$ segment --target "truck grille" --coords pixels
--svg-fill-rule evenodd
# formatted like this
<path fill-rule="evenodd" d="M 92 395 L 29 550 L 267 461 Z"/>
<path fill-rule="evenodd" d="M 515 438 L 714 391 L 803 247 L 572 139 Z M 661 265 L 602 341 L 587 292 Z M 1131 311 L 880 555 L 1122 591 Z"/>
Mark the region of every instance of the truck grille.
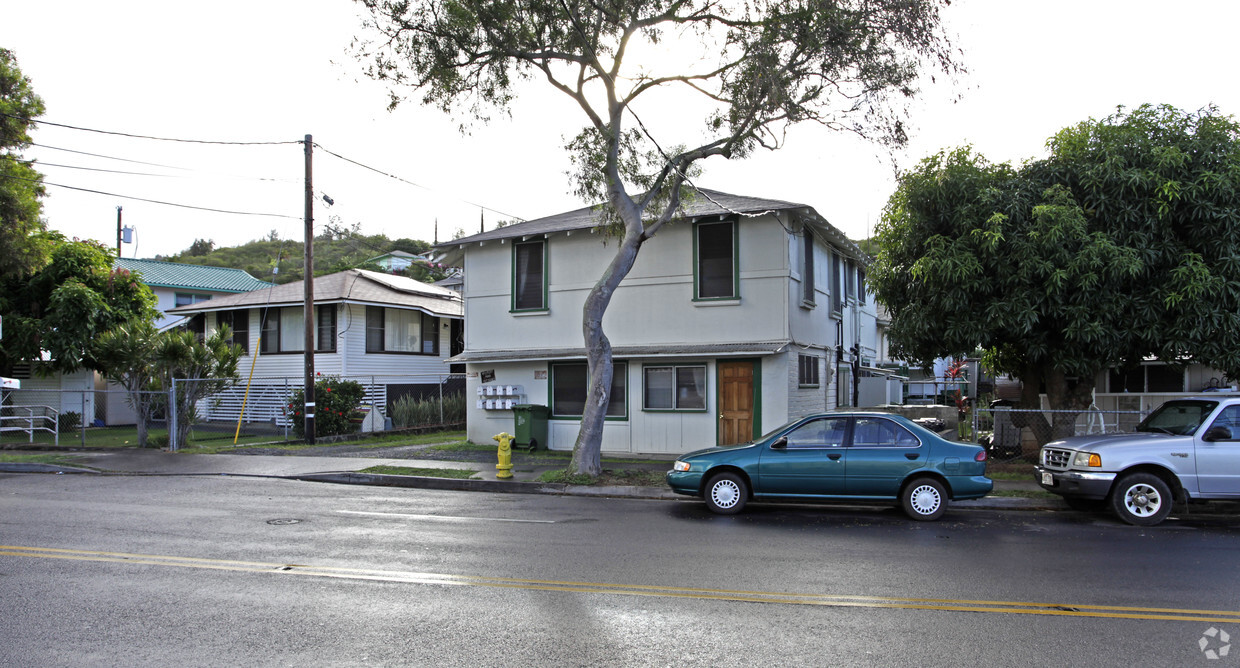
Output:
<path fill-rule="evenodd" d="M 1061 469 L 1067 469 L 1072 461 L 1073 451 L 1069 450 L 1050 448 L 1044 447 L 1041 452 L 1041 456 L 1042 464 L 1048 468 Z"/>

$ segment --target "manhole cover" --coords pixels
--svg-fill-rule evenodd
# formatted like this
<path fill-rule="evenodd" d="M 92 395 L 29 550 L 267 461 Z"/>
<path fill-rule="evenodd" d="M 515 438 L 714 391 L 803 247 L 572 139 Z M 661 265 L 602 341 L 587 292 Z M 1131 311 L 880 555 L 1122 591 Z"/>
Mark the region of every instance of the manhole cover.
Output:
<path fill-rule="evenodd" d="M 272 519 L 267 521 L 267 524 L 272 525 L 288 525 L 300 523 L 304 520 L 292 518 L 279 518 L 277 519 Z"/>

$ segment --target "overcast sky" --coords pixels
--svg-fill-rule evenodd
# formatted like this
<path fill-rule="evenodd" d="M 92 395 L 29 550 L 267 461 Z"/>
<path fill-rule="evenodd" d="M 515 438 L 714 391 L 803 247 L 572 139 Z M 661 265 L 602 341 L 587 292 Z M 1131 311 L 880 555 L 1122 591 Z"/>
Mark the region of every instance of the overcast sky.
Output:
<path fill-rule="evenodd" d="M 49 185 L 44 213 L 51 227 L 68 235 L 115 243 L 118 205 L 125 225 L 136 228 L 135 243 L 124 245 L 124 258 L 176 253 L 202 237 L 225 247 L 276 234 L 295 244 L 302 238 L 304 156 L 299 141 L 308 133 L 325 149 L 398 178 L 378 174 L 317 150 L 314 157 L 314 189 L 335 202 L 317 201 L 316 223 L 360 224 L 362 233 L 433 240 L 437 220 L 440 240 L 509 218 L 533 219 L 583 206 L 568 190 L 562 136 L 575 135 L 583 120 L 579 108 L 541 90 L 518 100 L 512 118 L 492 122 L 463 137 L 452 118 L 410 102 L 388 113 L 384 87 L 366 79 L 346 50 L 359 25 L 355 6 L 344 0 L 219 0 L 208 4 L 158 0 L 6 2 L 0 27 L 0 47 L 11 49 L 48 107 L 27 156 L 37 158 Z M 1120 104 L 1168 103 L 1191 111 L 1212 103 L 1228 114 L 1240 113 L 1240 88 L 1233 83 L 1240 4 L 1229 0 L 1146 1 L 1046 0 L 1039 2 L 956 0 L 943 14 L 970 73 L 955 87 L 928 89 L 918 107 L 909 148 L 893 158 L 903 168 L 942 148 L 971 144 L 993 161 L 1020 161 L 1043 154 L 1046 139 L 1066 125 L 1111 114 Z M 708 160 L 697 185 L 738 194 L 809 204 L 854 240 L 869 236 L 894 185 L 891 156 L 852 137 L 804 126 L 792 134 L 787 149 L 738 161 Z M 225 146 L 159 141 L 56 127 L 52 123 L 127 134 L 217 141 L 290 143 L 253 146 Z M 640 109 L 652 125 L 676 110 Z M 142 199 L 250 214 L 212 212 L 146 202 Z M 665 137 L 661 144 L 687 143 L 688 138 Z"/>

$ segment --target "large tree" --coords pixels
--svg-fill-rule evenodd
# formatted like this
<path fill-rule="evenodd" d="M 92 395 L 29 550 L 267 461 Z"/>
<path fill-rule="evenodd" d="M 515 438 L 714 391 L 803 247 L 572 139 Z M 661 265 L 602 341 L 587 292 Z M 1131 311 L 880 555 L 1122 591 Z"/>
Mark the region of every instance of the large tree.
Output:
<path fill-rule="evenodd" d="M 31 142 L 29 131 L 33 125 L 33 120 L 44 113 L 44 102 L 34 91 L 28 78 L 21 73 L 15 56 L 10 50 L 0 48 L 0 276 L 27 275 L 45 264 L 47 251 L 46 239 L 40 234 L 47 227 L 41 217 L 42 210 L 41 197 L 45 194 L 41 174 L 34 169 L 32 161 L 23 159 L 21 153 Z"/>
<path fill-rule="evenodd" d="M 1170 107 L 1146 105 L 1065 129 L 1049 140 L 1050 157 L 1018 167 L 990 163 L 968 149 L 939 153 L 902 176 L 878 229 L 879 254 L 868 275 L 877 297 L 891 312 L 893 353 L 918 362 L 984 348 L 994 369 L 1020 377 L 1023 387 L 1022 407 L 1038 408 L 1042 391 L 1052 408 L 1072 411 L 1088 407 L 1098 372 L 1153 357 L 1175 364 L 1196 362 L 1222 369 L 1231 377 L 1240 377 L 1240 125 L 1214 108 L 1188 113 Z M 1043 439 L 1063 435 L 1070 422 L 1068 413 L 1051 428 L 1034 430 Z"/>
<path fill-rule="evenodd" d="M 115 252 L 95 241 L 69 241 L 57 232 L 40 233 L 51 247 L 49 262 L 30 275 L 0 275 L 0 312 L 3 316 L 4 338 L 0 342 L 0 375 L 6 375 L 19 363 L 30 363 L 37 373 L 72 372 L 82 368 L 103 369 L 96 357 L 96 338 L 103 333 L 126 322 L 154 319 L 155 295 L 129 271 L 111 269 Z"/>
<path fill-rule="evenodd" d="M 580 473 L 598 475 L 603 424 L 612 380 L 611 346 L 602 328 L 603 316 L 617 287 L 633 266 L 641 246 L 677 215 L 682 197 L 692 195 L 687 180 L 699 161 L 712 157 L 741 158 L 758 149 L 780 148 L 790 126 L 805 120 L 895 145 L 905 141 L 903 102 L 915 94 L 919 73 L 928 66 L 954 74 L 957 70 L 950 45 L 940 30 L 939 10 L 948 0 L 760 0 L 756 2 L 697 0 L 616 0 L 604 3 L 579 0 L 359 0 L 372 12 L 357 51 L 370 64 L 369 75 L 392 83 L 394 105 L 408 86 L 420 93 L 424 103 L 484 121 L 490 112 L 509 108 L 523 80 L 541 78 L 583 114 L 565 127 L 585 125 L 567 144 L 574 170 L 575 192 L 588 202 L 605 201 L 616 253 L 584 302 L 583 330 L 589 373 L 587 399 L 571 467 Z M 645 121 L 668 110 L 702 120 L 698 137 L 654 137 Z"/>

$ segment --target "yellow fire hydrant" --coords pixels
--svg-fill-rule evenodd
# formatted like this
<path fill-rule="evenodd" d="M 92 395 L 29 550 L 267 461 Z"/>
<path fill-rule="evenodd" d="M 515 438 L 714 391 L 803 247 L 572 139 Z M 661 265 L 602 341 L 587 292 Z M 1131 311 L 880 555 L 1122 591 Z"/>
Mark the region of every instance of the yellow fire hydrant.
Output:
<path fill-rule="evenodd" d="M 492 438 L 499 443 L 497 470 L 496 478 L 503 479 L 512 478 L 512 454 L 511 443 L 516 437 L 506 432 L 502 432 Z"/>

